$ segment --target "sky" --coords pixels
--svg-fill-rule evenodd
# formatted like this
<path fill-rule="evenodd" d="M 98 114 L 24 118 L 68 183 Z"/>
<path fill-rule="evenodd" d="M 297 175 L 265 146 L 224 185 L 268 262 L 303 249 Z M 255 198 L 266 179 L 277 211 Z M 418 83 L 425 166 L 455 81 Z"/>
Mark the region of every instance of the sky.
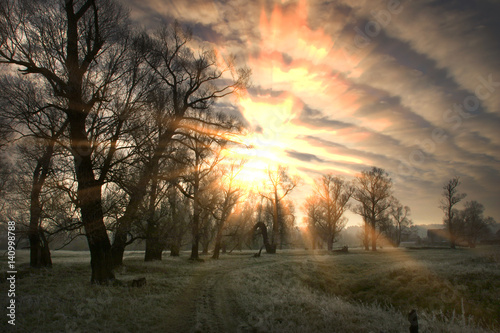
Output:
<path fill-rule="evenodd" d="M 153 30 L 162 23 L 175 20 L 191 28 L 198 45 L 213 47 L 224 57 L 235 55 L 237 65 L 252 69 L 251 85 L 245 92 L 223 103 L 219 106 L 243 117 L 249 133 L 246 140 L 255 147 L 248 165 L 256 169 L 271 163 L 282 163 L 304 178 L 303 185 L 295 191 L 296 207 L 300 213 L 301 200 L 310 193 L 312 180 L 321 175 L 329 173 L 351 179 L 361 171 L 376 166 L 386 170 L 394 183 L 395 196 L 412 210 L 414 224 L 442 224 L 443 214 L 439 207 L 443 183 L 457 175 L 461 181 L 460 191 L 468 194 L 465 200 L 478 200 L 487 208 L 485 213 L 500 222 L 500 40 L 500 0 L 457 1 L 407 0 L 267 1 L 227 0 L 223 1 L 197 0 L 120 0 L 129 8 L 133 22 Z M 350 225 L 361 223 L 360 218 L 350 213 Z"/>

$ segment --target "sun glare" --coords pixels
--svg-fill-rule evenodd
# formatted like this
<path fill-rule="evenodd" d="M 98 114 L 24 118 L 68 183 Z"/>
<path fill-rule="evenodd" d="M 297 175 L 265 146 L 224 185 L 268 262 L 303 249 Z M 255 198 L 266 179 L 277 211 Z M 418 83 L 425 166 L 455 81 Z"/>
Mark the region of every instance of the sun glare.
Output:
<path fill-rule="evenodd" d="M 346 164 L 369 164 L 369 162 L 353 156 L 346 155 L 344 151 L 328 145 L 324 145 L 308 136 L 314 126 L 314 136 L 337 142 L 340 146 L 367 139 L 367 133 L 353 133 L 351 128 L 334 130 L 318 121 L 317 126 L 303 121 L 304 111 L 304 104 L 320 109 L 325 105 L 335 109 L 338 117 L 351 117 L 358 95 L 350 90 L 345 78 L 338 74 L 338 68 L 332 66 L 341 55 L 335 47 L 335 42 L 321 27 L 313 29 L 308 24 L 308 1 L 300 0 L 295 5 L 285 5 L 276 4 L 270 14 L 262 7 L 259 25 L 260 39 L 257 45 L 248 45 L 259 49 L 248 58 L 253 74 L 253 79 L 259 88 L 255 91 L 241 91 L 238 97 L 238 107 L 249 125 L 248 132 L 232 139 L 240 144 L 229 149 L 232 157 L 246 161 L 236 178 L 245 187 L 254 189 L 262 184 L 268 176 L 266 171 L 280 165 L 286 165 L 291 170 L 301 170 L 301 176 L 306 180 L 312 175 L 306 175 L 307 171 L 318 172 L 339 172 L 344 175 L 355 173 Z M 386 121 L 372 125 L 384 128 L 390 126 Z"/>

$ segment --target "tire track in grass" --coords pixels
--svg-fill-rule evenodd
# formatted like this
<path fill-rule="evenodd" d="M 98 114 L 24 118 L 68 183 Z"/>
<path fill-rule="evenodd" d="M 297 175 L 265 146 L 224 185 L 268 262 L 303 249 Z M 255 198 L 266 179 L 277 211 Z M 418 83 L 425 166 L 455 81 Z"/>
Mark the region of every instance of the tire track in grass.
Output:
<path fill-rule="evenodd" d="M 230 287 L 231 283 L 232 273 L 241 270 L 249 269 L 248 262 L 242 264 L 241 259 L 235 261 L 220 261 L 213 263 L 217 267 L 207 270 L 207 274 L 204 279 L 203 291 L 198 303 L 197 314 L 197 325 L 194 332 L 236 332 L 240 331 L 240 325 L 246 321 L 245 313 L 236 300 L 236 296 Z M 275 261 L 263 260 L 257 260 L 250 263 L 253 269 L 273 264 Z"/>
<path fill-rule="evenodd" d="M 239 325 L 243 322 L 242 311 L 233 297 L 237 296 L 230 290 L 229 285 L 232 272 L 242 269 L 249 269 L 248 262 L 243 264 L 240 258 L 201 263 L 194 267 L 189 282 L 171 303 L 171 309 L 165 315 L 164 319 L 167 325 L 164 332 L 178 333 L 183 332 L 237 332 Z M 254 268 L 274 264 L 274 257 L 270 260 L 257 260 L 249 264 Z"/>
<path fill-rule="evenodd" d="M 203 280 L 204 272 L 197 267 L 192 276 L 188 285 L 178 295 L 172 302 L 171 310 L 166 313 L 164 319 L 167 324 L 165 332 L 169 333 L 192 332 L 195 324 L 196 316 L 197 301 L 200 293 L 200 286 Z"/>

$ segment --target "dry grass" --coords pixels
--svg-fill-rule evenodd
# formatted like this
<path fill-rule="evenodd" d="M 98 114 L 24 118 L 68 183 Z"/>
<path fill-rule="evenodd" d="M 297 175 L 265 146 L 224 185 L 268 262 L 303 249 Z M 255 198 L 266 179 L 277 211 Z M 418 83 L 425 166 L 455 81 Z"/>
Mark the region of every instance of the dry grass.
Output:
<path fill-rule="evenodd" d="M 143 288 L 90 286 L 89 281 L 90 272 L 88 254 L 62 251 L 53 253 L 54 267 L 29 272 L 17 281 L 16 301 L 17 309 L 16 328 L 8 326 L 5 314 L 0 326 L 0 331 L 29 332 L 132 332 L 136 331 L 165 332 L 172 331 L 171 322 L 182 311 L 189 322 L 185 326 L 198 331 L 220 331 L 229 326 L 220 324 L 227 322 L 238 332 L 408 332 L 407 312 L 413 308 L 418 309 L 420 332 L 479 332 L 498 331 L 500 327 L 500 252 L 498 247 L 486 247 L 473 250 L 383 250 L 376 253 L 366 253 L 360 250 L 343 255 L 333 255 L 325 252 L 287 251 L 254 259 L 250 253 L 223 256 L 218 262 L 208 259 L 203 263 L 191 263 L 186 256 L 179 258 L 165 258 L 163 262 L 143 263 L 141 252 L 127 252 L 124 266 L 116 275 L 125 282 L 145 275 L 148 284 Z M 27 252 L 18 250 L 18 270 L 27 271 Z M 2 294 L 6 295 L 6 283 L 1 283 Z M 2 297 L 2 309 L 6 306 L 6 297 Z M 6 267 L 4 256 L 1 264 Z"/>

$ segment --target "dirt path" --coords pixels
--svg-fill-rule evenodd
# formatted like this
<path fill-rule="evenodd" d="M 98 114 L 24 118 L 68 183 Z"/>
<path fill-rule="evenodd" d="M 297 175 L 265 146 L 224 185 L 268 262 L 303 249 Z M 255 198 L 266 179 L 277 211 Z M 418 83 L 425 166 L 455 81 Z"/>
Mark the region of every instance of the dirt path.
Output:
<path fill-rule="evenodd" d="M 231 272 L 241 269 L 241 262 L 237 261 L 229 263 L 227 262 L 220 264 L 214 261 L 204 263 L 194 264 L 199 266 L 194 267 L 189 284 L 180 292 L 177 298 L 173 301 L 171 310 L 166 315 L 164 319 L 169 323 L 166 332 L 178 333 L 187 332 L 212 332 L 216 333 L 225 332 L 241 332 L 240 325 L 245 319 L 243 309 L 240 309 L 235 299 L 236 296 L 230 287 L 231 281 Z M 272 263 L 263 261 L 256 261 L 251 265 L 257 267 Z M 245 269 L 249 269 L 246 265 Z"/>

